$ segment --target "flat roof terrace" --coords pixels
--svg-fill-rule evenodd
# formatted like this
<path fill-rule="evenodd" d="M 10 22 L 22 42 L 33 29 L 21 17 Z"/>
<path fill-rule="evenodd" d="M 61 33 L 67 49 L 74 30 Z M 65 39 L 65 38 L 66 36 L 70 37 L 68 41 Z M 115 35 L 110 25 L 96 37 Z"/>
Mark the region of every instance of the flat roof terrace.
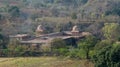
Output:
<path fill-rule="evenodd" d="M 64 40 L 66 39 L 73 38 L 80 38 L 85 36 L 57 36 L 55 37 L 48 37 L 40 38 L 36 38 L 32 40 L 26 41 L 21 41 L 21 43 L 25 43 L 25 44 L 29 43 L 33 44 L 37 44 L 50 43 L 53 39 L 58 38 L 60 38 Z"/>

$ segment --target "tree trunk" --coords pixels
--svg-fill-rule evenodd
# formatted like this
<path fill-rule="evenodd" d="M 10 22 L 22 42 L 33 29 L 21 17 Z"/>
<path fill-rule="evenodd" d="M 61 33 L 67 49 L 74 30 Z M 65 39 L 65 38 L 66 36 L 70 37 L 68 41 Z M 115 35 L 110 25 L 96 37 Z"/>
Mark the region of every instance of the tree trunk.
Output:
<path fill-rule="evenodd" d="M 86 59 L 89 59 L 89 49 L 87 49 L 86 52 Z"/>

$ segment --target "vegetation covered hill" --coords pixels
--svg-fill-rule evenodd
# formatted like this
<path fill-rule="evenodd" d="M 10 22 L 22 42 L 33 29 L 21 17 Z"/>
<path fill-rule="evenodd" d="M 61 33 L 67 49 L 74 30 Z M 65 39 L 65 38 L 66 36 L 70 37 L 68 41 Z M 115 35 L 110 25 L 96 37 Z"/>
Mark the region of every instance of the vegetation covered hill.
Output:
<path fill-rule="evenodd" d="M 0 57 L 16 57 L 27 56 L 28 58 L 1 58 L 0 61 L 0 67 L 38 67 L 46 67 L 50 66 L 55 67 L 84 67 L 91 67 L 93 66 L 90 62 L 94 62 L 95 67 L 120 67 L 120 18 L 120 1 L 118 0 L 0 0 Z M 71 39 L 69 44 L 62 39 L 58 38 L 52 39 L 54 40 L 50 43 L 44 46 L 38 47 L 37 45 L 35 48 L 35 44 L 32 44 L 32 47 L 28 46 L 28 44 L 23 45 L 16 39 L 10 40 L 8 36 L 10 35 L 19 34 L 32 34 L 34 39 L 34 37 L 36 33 L 36 29 L 38 25 L 42 25 L 44 28 L 44 33 L 51 33 L 56 32 L 71 31 L 72 27 L 76 25 L 78 26 L 77 30 L 82 32 L 83 31 L 90 32 L 91 34 L 79 40 L 74 39 Z M 60 59 L 48 57 L 33 57 L 29 58 L 31 56 L 60 56 L 72 58 L 77 59 L 82 59 L 80 60 L 75 60 L 63 59 L 65 58 Z M 84 59 L 88 60 L 87 61 L 82 60 Z M 46 37 L 45 40 L 47 39 Z"/>
<path fill-rule="evenodd" d="M 52 29 L 56 27 L 51 28 L 51 25 L 50 27 L 49 23 L 54 25 L 52 26 L 60 25 L 58 24 L 62 23 L 66 23 L 71 22 L 74 24 L 79 23 L 81 24 L 81 22 L 83 26 L 87 21 L 94 20 L 105 20 L 101 22 L 107 22 L 105 21 L 107 20 L 112 21 L 112 20 L 117 21 L 119 21 L 120 9 L 119 10 L 120 4 L 119 6 L 120 2 L 119 0 L 0 0 L 0 28 L 4 34 L 9 35 L 19 33 L 27 33 L 34 34 L 34 31 L 37 25 L 40 24 L 46 25 L 45 23 L 49 24 L 48 25 L 44 27 L 47 27 L 51 29 L 50 31 L 45 31 L 48 32 L 56 32 L 54 31 L 56 30 Z M 81 30 L 86 30 L 85 27 Z M 81 20 L 86 21 L 86 22 L 82 22 Z M 99 21 L 95 23 L 97 23 L 102 21 Z M 69 30 L 67 29 L 62 29 L 65 30 Z M 92 23 L 94 22 L 89 22 Z M 55 22 L 55 25 L 54 24 Z M 27 26 L 24 26 L 25 25 Z M 60 28 L 61 30 L 61 27 Z"/>

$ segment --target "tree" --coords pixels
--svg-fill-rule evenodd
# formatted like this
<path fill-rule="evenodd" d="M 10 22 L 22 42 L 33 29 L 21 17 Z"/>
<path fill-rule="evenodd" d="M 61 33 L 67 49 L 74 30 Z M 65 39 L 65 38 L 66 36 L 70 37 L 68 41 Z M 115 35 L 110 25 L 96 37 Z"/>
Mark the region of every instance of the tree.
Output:
<path fill-rule="evenodd" d="M 110 45 L 106 47 L 105 47 L 97 52 L 96 53 L 94 57 L 93 58 L 94 64 L 95 62 L 95 67 L 120 67 L 120 45 L 115 44 L 111 46 L 112 45 Z"/>
<path fill-rule="evenodd" d="M 110 40 L 102 40 L 96 44 L 94 48 L 95 48 L 95 51 L 99 51 L 101 49 L 105 47 L 113 44 L 114 43 Z"/>
<path fill-rule="evenodd" d="M 118 23 L 105 23 L 105 24 L 102 30 L 105 38 L 111 40 L 111 39 L 115 40 L 119 38 L 118 37 L 120 33 L 120 27 Z"/>
<path fill-rule="evenodd" d="M 73 19 L 77 19 L 77 14 L 76 13 L 72 13 L 71 18 Z"/>
<path fill-rule="evenodd" d="M 51 49 L 54 49 L 65 48 L 65 46 L 66 44 L 64 40 L 59 38 L 56 38 L 52 40 L 51 45 Z"/>
<path fill-rule="evenodd" d="M 5 17 L 4 16 L 0 14 L 0 21 L 4 19 Z"/>
<path fill-rule="evenodd" d="M 92 49 L 95 45 L 97 43 L 97 39 L 93 36 L 89 35 L 90 36 L 86 36 L 85 39 L 84 39 L 78 43 L 78 46 L 79 48 L 84 50 L 86 54 L 86 59 L 89 59 L 89 55 L 90 49 Z"/>
<path fill-rule="evenodd" d="M 8 8 L 8 13 L 9 13 L 11 17 L 16 18 L 14 17 L 19 17 L 20 15 L 20 9 L 16 6 L 12 6 Z"/>
<path fill-rule="evenodd" d="M 84 4 L 88 2 L 88 0 L 87 0 L 79 0 Z"/>
<path fill-rule="evenodd" d="M 108 9 L 107 10 L 105 13 L 107 15 L 116 15 L 120 16 L 120 7 L 119 9 L 120 5 L 119 6 L 120 2 L 120 1 L 113 1 L 112 4 L 108 5 L 111 7 Z"/>
<path fill-rule="evenodd" d="M 96 37 L 97 35 L 97 37 L 102 39 L 103 37 L 101 30 L 103 28 L 104 24 L 105 23 L 93 23 L 89 25 L 86 30 L 89 32 L 92 32 Z"/>
<path fill-rule="evenodd" d="M 0 33 L 0 56 L 5 56 L 4 52 L 8 52 L 7 49 L 7 44 L 9 39 L 7 37 Z"/>
<path fill-rule="evenodd" d="M 7 37 L 6 37 L 0 33 L 0 49 L 6 49 L 7 47 L 7 43 L 8 41 Z"/>
<path fill-rule="evenodd" d="M 60 38 L 56 38 L 52 40 L 51 45 L 51 52 L 55 54 L 53 55 L 57 55 L 64 54 L 65 56 L 64 51 L 63 49 L 65 49 L 65 53 L 66 51 L 66 44 L 64 40 Z M 62 49 L 62 50 L 61 51 L 61 49 Z M 62 52 L 63 52 L 63 53 L 62 54 Z"/>
<path fill-rule="evenodd" d="M 74 23 L 70 21 L 64 26 L 68 29 L 66 30 L 71 30 L 74 24 Z"/>

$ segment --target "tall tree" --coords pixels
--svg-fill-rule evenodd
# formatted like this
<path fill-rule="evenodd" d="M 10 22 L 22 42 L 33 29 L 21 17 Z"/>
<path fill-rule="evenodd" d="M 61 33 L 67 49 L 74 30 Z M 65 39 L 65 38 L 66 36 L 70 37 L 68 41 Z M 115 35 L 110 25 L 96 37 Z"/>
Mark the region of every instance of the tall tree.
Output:
<path fill-rule="evenodd" d="M 105 23 L 105 24 L 102 30 L 105 37 L 107 39 L 111 40 L 111 39 L 115 40 L 118 39 L 120 32 L 120 25 L 117 23 Z"/>
<path fill-rule="evenodd" d="M 72 13 L 71 18 L 73 19 L 77 19 L 77 14 L 76 13 Z"/>
<path fill-rule="evenodd" d="M 78 46 L 79 48 L 84 50 L 86 54 L 86 59 L 89 59 L 89 55 L 90 49 L 94 47 L 97 42 L 97 40 L 94 36 L 88 35 L 90 36 L 86 36 L 85 39 L 84 39 L 78 43 Z"/>
<path fill-rule="evenodd" d="M 7 43 L 8 39 L 3 35 L 0 33 L 0 49 L 6 49 L 7 47 Z"/>
<path fill-rule="evenodd" d="M 19 17 L 20 15 L 20 9 L 16 6 L 10 6 L 8 10 L 8 14 L 9 13 L 11 17 L 16 18 L 14 17 Z"/>
<path fill-rule="evenodd" d="M 108 46 L 103 48 L 97 52 L 96 53 L 94 57 L 93 58 L 95 65 L 95 67 L 120 67 L 120 45 L 119 44 L 115 44 L 111 46 L 111 45 Z"/>
<path fill-rule="evenodd" d="M 65 48 L 66 43 L 65 42 L 65 41 L 60 38 L 56 38 L 52 40 L 51 45 L 51 49 L 54 49 Z"/>

